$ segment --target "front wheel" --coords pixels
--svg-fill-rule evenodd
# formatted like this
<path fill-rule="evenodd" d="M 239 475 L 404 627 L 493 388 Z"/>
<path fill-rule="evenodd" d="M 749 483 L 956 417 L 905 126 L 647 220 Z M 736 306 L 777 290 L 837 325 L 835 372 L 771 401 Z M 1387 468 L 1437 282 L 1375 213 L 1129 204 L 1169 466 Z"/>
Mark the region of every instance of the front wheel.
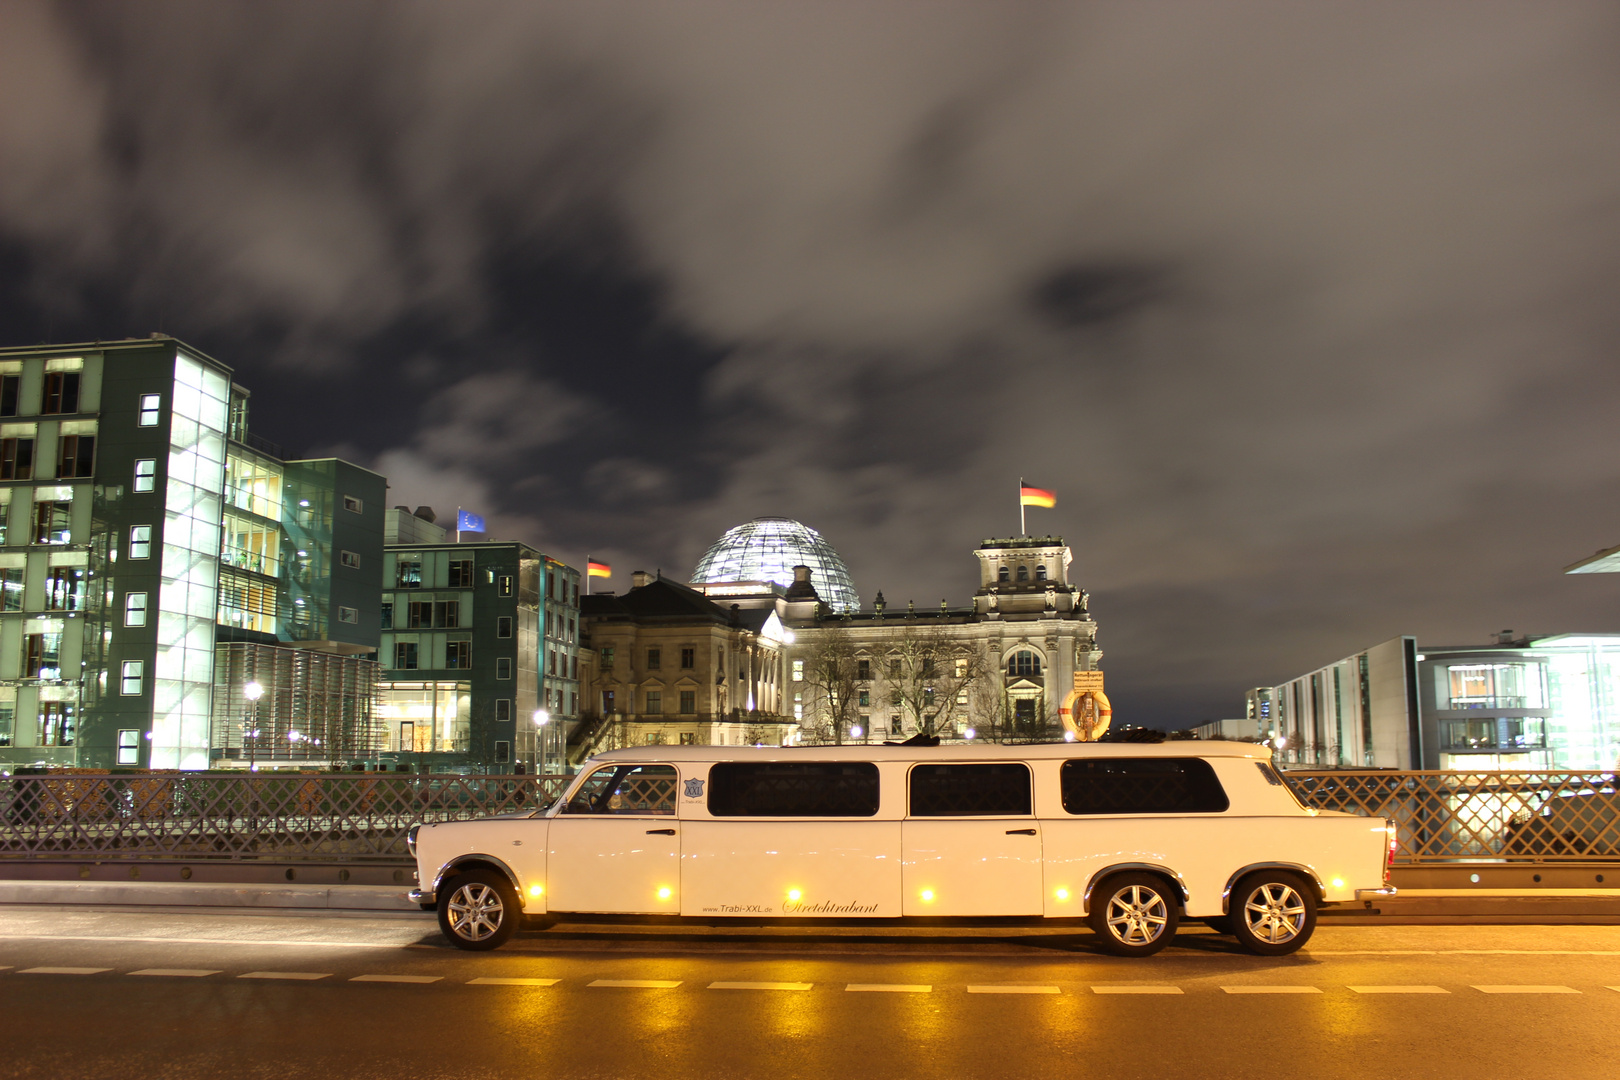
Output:
<path fill-rule="evenodd" d="M 1254 954 L 1265 956 L 1287 955 L 1301 948 L 1311 938 L 1316 922 L 1316 901 L 1312 889 L 1297 875 L 1282 871 L 1261 871 L 1244 878 L 1232 893 L 1229 917 L 1234 935 L 1241 947 Z"/>
<path fill-rule="evenodd" d="M 438 920 L 443 934 L 458 948 L 474 951 L 493 950 L 511 939 L 523 917 L 516 892 L 503 874 L 487 870 L 474 870 L 453 877 L 443 888 L 438 902 Z"/>
<path fill-rule="evenodd" d="M 1136 873 L 1116 876 L 1105 881 L 1095 892 L 1089 920 L 1103 950 L 1118 956 L 1143 957 L 1155 954 L 1169 944 L 1175 934 L 1181 912 L 1164 880 L 1152 874 Z"/>

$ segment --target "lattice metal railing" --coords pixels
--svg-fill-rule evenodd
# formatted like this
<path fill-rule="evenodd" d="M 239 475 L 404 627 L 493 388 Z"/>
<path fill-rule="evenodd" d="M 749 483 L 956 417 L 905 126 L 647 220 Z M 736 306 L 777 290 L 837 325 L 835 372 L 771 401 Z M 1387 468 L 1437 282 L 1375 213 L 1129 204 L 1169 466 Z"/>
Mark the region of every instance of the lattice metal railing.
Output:
<path fill-rule="evenodd" d="M 1553 771 L 1508 773 L 1502 772 L 1288 771 L 1282 775 L 1306 806 L 1394 819 L 1398 835 L 1397 863 L 1501 861 L 1514 862 L 1572 862 L 1620 858 L 1620 802 L 1614 773 Z"/>
<path fill-rule="evenodd" d="M 466 819 L 540 808 L 559 797 L 570 776 L 285 775 L 59 774 L 15 777 L 0 783 L 0 859 L 258 859 L 303 862 L 406 864 L 405 834 L 416 822 Z M 1282 775 L 1306 806 L 1395 819 L 1398 835 L 1397 862 L 1577 862 L 1620 858 L 1620 798 L 1614 774 L 1581 772 L 1487 773 L 1364 771 L 1289 771 Z M 654 793 L 662 803 L 667 780 Z"/>
<path fill-rule="evenodd" d="M 571 776 L 488 777 L 397 775 L 125 775 L 109 776 L 62 774 L 15 777 L 0 784 L 0 858 L 193 859 L 262 859 L 305 862 L 364 863 L 407 863 L 406 834 L 415 822 L 465 819 L 536 809 L 558 798 Z"/>

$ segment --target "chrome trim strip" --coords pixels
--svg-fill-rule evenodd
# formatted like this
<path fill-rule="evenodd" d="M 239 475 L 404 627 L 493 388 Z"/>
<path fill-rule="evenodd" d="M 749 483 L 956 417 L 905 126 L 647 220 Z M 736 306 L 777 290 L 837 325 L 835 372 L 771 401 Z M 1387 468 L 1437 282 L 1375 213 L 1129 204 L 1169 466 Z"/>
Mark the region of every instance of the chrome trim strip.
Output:
<path fill-rule="evenodd" d="M 436 897 L 434 893 L 425 891 L 419 888 L 413 888 L 407 892 L 407 897 L 411 902 L 419 904 L 436 904 Z"/>
<path fill-rule="evenodd" d="M 1233 873 L 1228 879 L 1222 893 L 1222 914 L 1229 914 L 1230 894 L 1237 881 L 1244 876 L 1257 870 L 1272 869 L 1286 869 L 1302 873 L 1314 888 L 1316 895 L 1315 899 L 1320 903 L 1325 902 L 1326 892 L 1319 877 L 1313 868 L 1303 864 L 1289 862 L 1269 861 L 1245 866 Z"/>
<path fill-rule="evenodd" d="M 1081 915 L 1089 914 L 1090 899 L 1097 883 L 1107 876 L 1117 872 L 1133 870 L 1152 871 L 1170 876 L 1175 882 L 1180 892 L 1183 906 L 1190 900 L 1190 893 L 1182 876 L 1177 872 L 1162 865 L 1142 862 L 1128 862 L 1109 865 L 1093 874 L 1084 891 L 1081 900 Z"/>
<path fill-rule="evenodd" d="M 1385 886 L 1377 889 L 1358 889 L 1354 891 L 1355 900 L 1359 901 L 1366 897 L 1393 897 L 1399 892 L 1395 886 Z"/>

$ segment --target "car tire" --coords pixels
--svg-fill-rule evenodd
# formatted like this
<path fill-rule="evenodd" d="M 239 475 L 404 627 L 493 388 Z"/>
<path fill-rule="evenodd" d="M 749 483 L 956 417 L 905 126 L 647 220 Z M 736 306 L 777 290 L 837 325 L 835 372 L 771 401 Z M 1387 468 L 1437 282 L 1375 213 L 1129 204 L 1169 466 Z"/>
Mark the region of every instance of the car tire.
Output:
<path fill-rule="evenodd" d="M 1317 904 L 1314 890 L 1297 874 L 1280 870 L 1256 872 L 1242 879 L 1231 894 L 1228 917 L 1232 924 L 1232 931 L 1241 947 L 1255 955 L 1278 956 L 1293 953 L 1303 946 L 1313 934 L 1317 916 Z"/>
<path fill-rule="evenodd" d="M 1109 878 L 1094 890 L 1088 919 L 1103 951 L 1123 957 L 1143 957 L 1155 954 L 1168 945 L 1175 935 L 1180 917 L 1179 899 L 1163 878 L 1147 873 L 1126 873 Z"/>
<path fill-rule="evenodd" d="M 459 948 L 471 951 L 485 951 L 497 948 L 510 939 L 518 929 L 523 917 L 516 891 L 503 873 L 487 870 L 472 870 L 455 876 L 443 885 L 438 898 L 438 919 L 442 934 Z"/>

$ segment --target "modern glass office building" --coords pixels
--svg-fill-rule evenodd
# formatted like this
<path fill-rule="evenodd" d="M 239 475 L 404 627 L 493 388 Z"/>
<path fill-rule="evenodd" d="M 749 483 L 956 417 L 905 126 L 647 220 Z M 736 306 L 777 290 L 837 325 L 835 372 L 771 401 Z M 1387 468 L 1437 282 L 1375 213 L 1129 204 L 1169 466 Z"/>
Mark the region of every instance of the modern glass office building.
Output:
<path fill-rule="evenodd" d="M 381 559 L 382 477 L 340 462 L 288 462 L 247 442 L 247 390 L 233 385 L 231 368 L 170 337 L 0 350 L 0 765 L 144 766 L 178 769 L 206 769 L 223 748 L 222 722 L 243 716 L 232 687 L 218 686 L 217 641 L 324 649 L 358 664 L 375 650 L 379 604 L 373 568 Z M 350 521 L 331 508 L 352 505 Z M 368 499 L 375 517 L 363 523 Z"/>

